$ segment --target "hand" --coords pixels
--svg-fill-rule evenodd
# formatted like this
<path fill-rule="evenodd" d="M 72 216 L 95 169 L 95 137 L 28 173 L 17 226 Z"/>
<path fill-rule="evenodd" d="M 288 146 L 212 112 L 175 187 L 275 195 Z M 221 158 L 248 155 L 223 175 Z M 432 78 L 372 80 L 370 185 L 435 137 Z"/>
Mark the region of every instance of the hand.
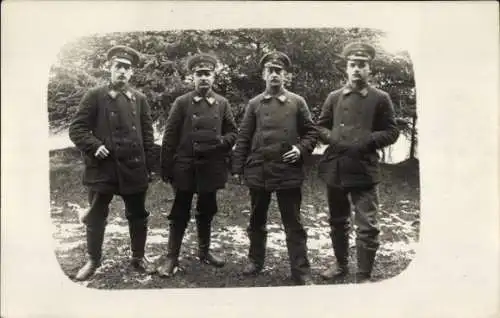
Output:
<path fill-rule="evenodd" d="M 105 159 L 109 154 L 109 150 L 103 145 L 101 145 L 97 150 L 94 155 L 97 158 L 101 159 Z"/>
<path fill-rule="evenodd" d="M 243 177 L 239 174 L 234 174 L 233 176 L 236 182 L 236 184 L 240 184 L 239 185 L 243 184 Z"/>
<path fill-rule="evenodd" d="M 157 174 L 154 172 L 150 172 L 148 175 L 148 181 L 151 182 L 157 179 Z"/>
<path fill-rule="evenodd" d="M 294 163 L 299 159 L 301 154 L 299 149 L 297 146 L 293 145 L 291 150 L 283 154 L 282 159 L 285 163 Z"/>

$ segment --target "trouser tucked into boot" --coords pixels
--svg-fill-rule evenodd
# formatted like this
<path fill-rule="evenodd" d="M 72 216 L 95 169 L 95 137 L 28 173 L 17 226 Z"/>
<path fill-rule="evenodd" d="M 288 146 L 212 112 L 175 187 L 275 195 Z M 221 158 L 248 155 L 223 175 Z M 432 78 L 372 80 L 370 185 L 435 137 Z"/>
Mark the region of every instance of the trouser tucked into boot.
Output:
<path fill-rule="evenodd" d="M 336 266 L 332 266 L 326 270 L 322 274 L 321 272 L 321 277 L 327 280 L 341 278 L 348 274 L 348 266 L 349 244 L 349 227 L 348 223 L 340 222 L 331 224 L 331 231 L 330 235 L 333 249 L 336 260 Z"/>
<path fill-rule="evenodd" d="M 177 270 L 179 265 L 178 260 L 182 243 L 183 238 L 187 224 L 185 223 L 174 223 L 172 222 L 169 226 L 169 234 L 167 246 L 167 253 L 165 262 L 157 270 L 158 274 L 163 277 L 167 277 L 171 276 L 175 274 Z"/>
<path fill-rule="evenodd" d="M 86 263 L 78 272 L 75 276 L 75 280 L 81 281 L 89 279 L 101 265 L 102 249 L 103 242 L 105 230 L 105 223 L 100 224 L 87 225 L 86 229 L 86 233 L 87 249 L 88 259 Z"/>
<path fill-rule="evenodd" d="M 89 191 L 88 196 L 90 207 L 82 221 L 86 226 L 87 260 L 86 264 L 81 268 L 75 276 L 75 279 L 80 281 L 89 279 L 101 265 L 102 249 L 106 224 L 107 217 L 109 213 L 109 204 L 113 196 L 112 194 L 104 194 L 93 191 Z"/>
<path fill-rule="evenodd" d="M 208 193 L 200 193 L 198 196 L 195 219 L 196 217 L 196 223 L 198 239 L 198 256 L 200 261 L 217 267 L 221 267 L 225 265 L 225 261 L 222 258 L 210 251 L 211 235 L 212 221 L 217 212 L 216 192 L 210 192 Z"/>
<path fill-rule="evenodd" d="M 88 196 L 90 207 L 88 212 L 82 220 L 86 226 L 87 230 L 87 244 L 89 260 L 85 266 L 79 271 L 75 277 L 78 281 L 87 279 L 94 274 L 95 270 L 100 266 L 104 233 L 109 211 L 109 205 L 114 196 L 114 193 L 103 193 L 90 190 Z M 132 264 L 135 268 L 149 272 L 154 271 L 154 269 L 144 257 L 144 251 L 147 234 L 147 219 L 149 214 L 145 209 L 145 201 L 146 191 L 128 195 L 121 195 L 125 205 L 125 215 L 129 222 L 129 231 L 131 240 L 132 258 Z"/>
<path fill-rule="evenodd" d="M 333 187 L 328 187 L 328 199 L 330 214 L 330 223 L 332 227 L 332 233 L 335 233 L 336 229 L 344 229 L 341 231 L 348 239 L 349 220 L 351 212 L 348 196 L 350 194 L 355 211 L 354 220 L 357 226 L 356 241 L 358 266 L 357 274 L 357 278 L 364 280 L 370 277 L 374 262 L 376 252 L 379 246 L 379 227 L 377 218 L 378 206 L 378 195 L 376 186 L 368 186 L 366 187 L 347 188 Z M 335 249 L 338 245 L 340 248 L 340 256 L 337 256 L 338 252 L 335 252 L 336 258 L 343 257 L 342 252 L 345 247 L 348 240 L 340 239 L 344 235 L 339 233 L 339 239 L 338 243 L 332 236 L 332 243 Z"/>
<path fill-rule="evenodd" d="M 293 280 L 300 283 L 310 281 L 310 265 L 307 256 L 307 236 L 300 219 L 301 192 L 300 188 L 276 191 L 277 199 L 280 212 L 286 235 L 286 240 L 291 270 L 291 275 Z M 247 230 L 250 240 L 249 259 L 253 266 L 249 266 L 245 268 L 244 273 L 250 273 L 250 268 L 257 272 L 261 270 L 264 262 L 267 235 L 266 226 L 271 193 L 262 189 L 250 189 L 251 203 L 251 216 L 249 226 Z"/>
<path fill-rule="evenodd" d="M 178 259 L 183 238 L 187 225 L 190 220 L 190 213 L 194 192 L 177 190 L 172 208 L 168 218 L 170 221 L 170 227 L 166 262 L 158 270 L 160 276 L 169 276 L 173 275 L 178 267 Z M 216 192 L 211 192 L 207 193 L 199 193 L 198 196 L 196 217 L 199 247 L 199 257 L 201 261 L 217 266 L 224 266 L 224 261 L 210 252 L 211 222 L 217 211 Z"/>
<path fill-rule="evenodd" d="M 129 231 L 131 242 L 131 250 L 132 254 L 131 265 L 137 270 L 142 271 L 148 274 L 155 273 L 156 269 L 153 265 L 145 256 L 145 248 L 148 229 L 148 219 L 147 218 L 143 219 L 135 219 L 129 220 Z"/>
<path fill-rule="evenodd" d="M 366 281 L 370 279 L 377 251 L 373 249 L 368 249 L 361 246 L 357 246 L 357 265 L 358 267 L 356 275 L 356 282 L 362 282 Z"/>

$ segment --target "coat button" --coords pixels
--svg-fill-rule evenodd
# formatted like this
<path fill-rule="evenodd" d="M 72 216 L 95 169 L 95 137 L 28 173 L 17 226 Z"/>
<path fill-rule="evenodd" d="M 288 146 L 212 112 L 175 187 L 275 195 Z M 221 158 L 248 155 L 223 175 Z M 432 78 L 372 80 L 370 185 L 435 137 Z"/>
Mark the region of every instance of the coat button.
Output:
<path fill-rule="evenodd" d="M 345 125 L 346 124 L 342 123 L 341 122 L 340 127 L 344 127 Z"/>
<path fill-rule="evenodd" d="M 134 124 L 132 127 L 133 130 L 136 130 L 136 126 Z"/>
<path fill-rule="evenodd" d="M 216 128 L 212 128 L 212 131 L 216 132 L 214 131 L 218 130 Z"/>

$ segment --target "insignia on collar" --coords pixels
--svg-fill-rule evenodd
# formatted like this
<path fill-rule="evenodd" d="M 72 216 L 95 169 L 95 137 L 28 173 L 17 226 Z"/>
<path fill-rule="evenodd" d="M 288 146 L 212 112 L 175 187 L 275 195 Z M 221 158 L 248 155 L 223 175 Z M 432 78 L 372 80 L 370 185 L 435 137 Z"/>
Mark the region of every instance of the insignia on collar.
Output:
<path fill-rule="evenodd" d="M 286 97 L 285 95 L 281 95 L 277 98 L 282 102 L 285 102 L 287 98 Z"/>
<path fill-rule="evenodd" d="M 216 101 L 214 97 L 209 97 L 204 99 L 208 100 L 206 101 L 211 105 L 215 104 Z M 193 99 L 195 102 L 199 102 L 200 101 L 204 98 L 200 96 L 194 96 Z"/>
<path fill-rule="evenodd" d="M 284 102 L 288 99 L 287 98 L 284 94 L 281 95 L 276 98 L 281 102 L 283 103 Z M 267 94 L 262 97 L 266 100 L 268 100 L 272 98 L 273 96 L 269 94 Z"/>
<path fill-rule="evenodd" d="M 123 93 L 129 100 L 135 101 L 135 96 L 132 92 L 128 91 L 127 91 Z M 118 92 L 115 90 L 111 89 L 108 93 L 108 94 L 111 98 L 116 99 L 117 96 L 119 92 Z"/>
<path fill-rule="evenodd" d="M 135 96 L 129 91 L 126 91 L 125 94 L 128 98 L 128 99 L 133 101 L 135 100 Z"/>
<path fill-rule="evenodd" d="M 207 100 L 208 103 L 212 105 L 215 103 L 215 98 L 211 97 L 208 97 Z"/>
<path fill-rule="evenodd" d="M 344 95 L 347 95 L 353 92 L 357 92 L 358 93 L 364 97 L 368 94 L 368 89 L 365 87 L 362 89 L 358 91 L 354 91 L 351 87 L 345 87 L 342 92 L 343 92 Z"/>
<path fill-rule="evenodd" d="M 114 90 L 110 90 L 108 93 L 109 96 L 113 99 L 115 99 L 118 93 Z"/>

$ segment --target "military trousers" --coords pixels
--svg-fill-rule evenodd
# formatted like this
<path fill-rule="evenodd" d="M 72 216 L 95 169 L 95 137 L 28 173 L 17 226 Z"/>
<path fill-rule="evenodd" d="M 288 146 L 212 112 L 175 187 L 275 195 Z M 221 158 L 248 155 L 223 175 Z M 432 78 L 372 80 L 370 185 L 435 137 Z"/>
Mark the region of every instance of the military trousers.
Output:
<path fill-rule="evenodd" d="M 307 235 L 301 222 L 300 209 L 302 197 L 301 188 L 294 188 L 290 189 L 277 190 L 276 195 L 282 221 L 285 229 L 286 241 L 289 256 L 292 278 L 300 278 L 310 274 L 310 264 L 307 255 Z M 268 210 L 272 193 L 263 189 L 258 189 L 250 188 L 251 208 L 251 213 L 249 225 L 247 231 L 250 240 L 249 259 L 259 267 L 262 267 L 264 262 L 267 237 L 267 231 L 266 226 L 268 214 Z"/>
<path fill-rule="evenodd" d="M 186 228 L 191 216 L 191 208 L 194 192 L 181 190 L 176 190 L 174 202 L 168 218 L 172 225 L 182 228 Z M 199 224 L 210 224 L 212 221 L 218 210 L 217 203 L 217 196 L 215 191 L 211 192 L 203 192 L 198 194 L 198 201 L 197 199 L 195 218 Z"/>
<path fill-rule="evenodd" d="M 369 250 L 377 250 L 379 246 L 379 235 L 380 231 L 378 221 L 378 193 L 376 185 L 362 187 L 344 187 L 327 186 L 327 194 L 330 216 L 330 225 L 332 238 L 342 239 L 347 240 L 351 227 L 351 203 L 349 200 L 349 194 L 354 208 L 354 222 L 357 228 L 356 233 L 356 246 Z"/>
<path fill-rule="evenodd" d="M 90 190 L 88 193 L 88 198 L 90 206 L 89 210 L 82 222 L 88 226 L 100 226 L 106 223 L 107 218 L 109 214 L 109 205 L 114 196 L 112 193 L 103 193 Z M 145 207 L 146 192 L 140 192 L 140 193 L 125 195 L 121 195 L 125 205 L 125 215 L 128 221 L 142 220 L 149 217 L 149 213 Z"/>

